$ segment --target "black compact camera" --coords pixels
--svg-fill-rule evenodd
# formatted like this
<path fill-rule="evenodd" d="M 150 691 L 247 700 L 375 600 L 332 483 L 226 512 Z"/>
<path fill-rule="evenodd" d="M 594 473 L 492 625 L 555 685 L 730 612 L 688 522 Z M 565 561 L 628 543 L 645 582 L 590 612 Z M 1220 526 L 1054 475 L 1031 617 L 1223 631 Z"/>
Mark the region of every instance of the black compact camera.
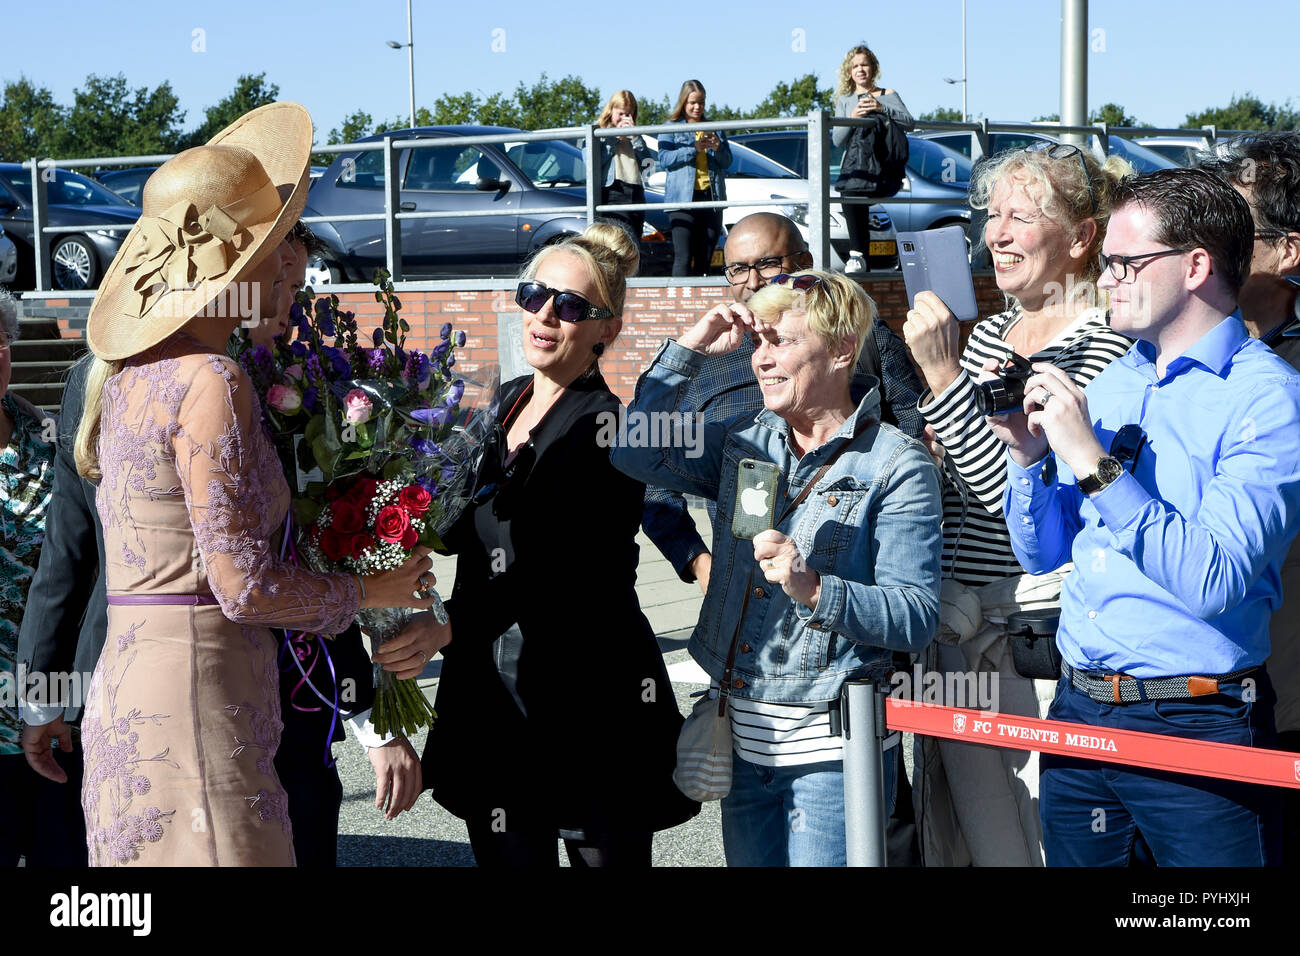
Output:
<path fill-rule="evenodd" d="M 1003 369 L 1002 377 L 974 385 L 975 401 L 980 413 L 987 416 L 1004 414 L 1021 408 L 1024 400 L 1026 380 L 1033 374 L 1032 364 L 1026 359 L 1014 353 L 1009 357 L 1010 367 Z"/>

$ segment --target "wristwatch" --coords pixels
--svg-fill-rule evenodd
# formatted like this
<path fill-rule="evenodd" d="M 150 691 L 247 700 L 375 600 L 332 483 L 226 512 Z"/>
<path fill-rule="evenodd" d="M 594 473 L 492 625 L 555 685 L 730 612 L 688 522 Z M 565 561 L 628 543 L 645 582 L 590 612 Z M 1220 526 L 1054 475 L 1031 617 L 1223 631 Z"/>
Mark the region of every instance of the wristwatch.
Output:
<path fill-rule="evenodd" d="M 1122 463 L 1116 458 L 1111 456 L 1105 456 L 1099 459 L 1094 473 L 1080 478 L 1077 483 L 1078 490 L 1086 495 L 1091 495 L 1103 489 L 1116 480 L 1123 474 L 1124 470 Z"/>

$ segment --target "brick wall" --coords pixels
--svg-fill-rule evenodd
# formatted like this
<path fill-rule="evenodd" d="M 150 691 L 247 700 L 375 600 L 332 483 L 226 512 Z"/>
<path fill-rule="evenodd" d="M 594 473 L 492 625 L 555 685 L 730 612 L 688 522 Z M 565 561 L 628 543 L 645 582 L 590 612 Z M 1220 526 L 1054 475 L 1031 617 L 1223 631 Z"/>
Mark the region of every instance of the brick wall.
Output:
<path fill-rule="evenodd" d="M 635 382 L 665 337 L 675 337 L 702 313 L 728 295 L 727 287 L 629 288 L 621 336 L 600 362 L 607 383 L 624 402 L 630 400 Z M 430 349 L 438 343 L 438 330 L 445 321 L 466 332 L 467 341 L 457 366 L 468 374 L 497 361 L 501 319 L 517 313 L 512 292 L 504 290 L 476 291 L 409 291 L 400 295 L 402 313 L 412 328 L 407 340 L 410 348 Z M 895 330 L 900 330 L 907 310 L 905 287 L 901 278 L 867 279 L 862 284 L 876 302 L 882 317 Z M 378 328 L 383 311 L 370 292 L 340 294 L 344 307 L 355 312 L 362 330 Z M 976 275 L 975 284 L 981 317 L 1002 311 L 1005 302 L 991 275 Z"/>

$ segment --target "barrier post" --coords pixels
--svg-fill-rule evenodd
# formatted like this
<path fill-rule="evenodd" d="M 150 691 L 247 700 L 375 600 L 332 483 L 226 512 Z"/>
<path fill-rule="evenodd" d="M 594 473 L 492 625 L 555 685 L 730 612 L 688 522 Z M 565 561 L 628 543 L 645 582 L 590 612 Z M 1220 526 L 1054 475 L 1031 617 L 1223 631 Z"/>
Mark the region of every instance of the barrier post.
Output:
<path fill-rule="evenodd" d="M 883 710 L 883 696 L 872 680 L 858 680 L 845 682 L 841 699 L 844 764 L 843 768 L 847 865 L 851 867 L 882 867 L 886 865 L 885 802 L 884 781 L 881 744 L 886 731 Z"/>

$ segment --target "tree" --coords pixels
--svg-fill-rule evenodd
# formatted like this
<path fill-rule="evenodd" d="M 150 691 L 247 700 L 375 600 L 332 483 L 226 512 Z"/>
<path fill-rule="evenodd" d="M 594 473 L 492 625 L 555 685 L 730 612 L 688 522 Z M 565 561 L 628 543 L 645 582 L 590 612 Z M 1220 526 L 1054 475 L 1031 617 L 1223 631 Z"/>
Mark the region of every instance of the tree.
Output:
<path fill-rule="evenodd" d="M 357 110 L 344 118 L 341 128 L 334 128 L 330 130 L 327 140 L 327 145 L 352 143 L 370 134 L 373 121 L 370 114 L 362 110 Z"/>
<path fill-rule="evenodd" d="M 214 105 L 206 108 L 204 122 L 196 129 L 185 137 L 185 146 L 190 147 L 205 144 L 215 135 L 251 110 L 278 100 L 280 91 L 278 85 L 266 82 L 266 72 L 255 75 L 242 75 L 237 79 L 233 91 Z"/>
<path fill-rule="evenodd" d="M 923 113 L 917 118 L 921 121 L 926 122 L 963 122 L 962 114 L 960 109 L 953 107 L 938 107 L 934 109 Z"/>
<path fill-rule="evenodd" d="M 812 110 L 834 110 L 833 89 L 819 87 L 816 74 L 809 73 L 795 79 L 788 84 L 781 80 L 758 106 L 748 113 L 749 118 L 802 117 Z"/>
<path fill-rule="evenodd" d="M 668 94 L 664 94 L 660 99 L 656 100 L 646 97 L 638 97 L 638 125 L 657 125 L 666 121 L 675 103 L 669 99 Z"/>
<path fill-rule="evenodd" d="M 1060 116 L 1059 112 L 1054 112 L 1052 113 L 1038 116 L 1033 119 L 1033 122 L 1043 122 L 1060 123 Z"/>
<path fill-rule="evenodd" d="M 1224 129 L 1259 130 L 1291 130 L 1297 128 L 1300 115 L 1287 104 L 1281 107 L 1271 103 L 1266 105 L 1258 98 L 1248 92 L 1239 96 L 1235 95 L 1226 107 L 1212 108 L 1187 115 L 1185 125 L 1194 128 L 1206 125 L 1212 125 Z"/>
<path fill-rule="evenodd" d="M 453 125 L 470 124 L 475 122 L 481 105 L 479 98 L 473 92 L 467 91 L 460 94 L 444 94 L 436 99 L 431 113 L 429 125 Z"/>
<path fill-rule="evenodd" d="M 59 155 L 84 157 L 165 153 L 174 152 L 183 142 L 182 125 L 186 112 L 179 109 L 179 102 L 168 81 L 151 91 L 144 87 L 131 91 L 123 74 L 107 78 L 92 74 L 87 76 L 83 87 L 75 91 L 74 104 L 68 112 L 59 145 Z"/>
<path fill-rule="evenodd" d="M 3 92 L 3 103 L 0 107 L 0 159 L 7 161 L 22 161 L 32 157 L 56 156 L 66 111 L 54 99 L 53 95 L 46 87 L 37 88 L 24 76 L 18 80 L 6 83 Z"/>
<path fill-rule="evenodd" d="M 599 90 L 587 87 L 579 77 L 570 75 L 552 83 L 544 71 L 536 84 L 527 88 L 521 81 L 515 90 L 514 103 L 518 118 L 518 123 L 496 125 L 514 125 L 531 130 L 582 125 L 596 121 L 603 103 Z"/>
<path fill-rule="evenodd" d="M 1089 123 L 1105 122 L 1111 126 L 1124 127 L 1138 127 L 1151 125 L 1142 122 L 1136 118 L 1126 113 L 1123 107 L 1115 103 L 1107 103 L 1090 112 Z"/>

